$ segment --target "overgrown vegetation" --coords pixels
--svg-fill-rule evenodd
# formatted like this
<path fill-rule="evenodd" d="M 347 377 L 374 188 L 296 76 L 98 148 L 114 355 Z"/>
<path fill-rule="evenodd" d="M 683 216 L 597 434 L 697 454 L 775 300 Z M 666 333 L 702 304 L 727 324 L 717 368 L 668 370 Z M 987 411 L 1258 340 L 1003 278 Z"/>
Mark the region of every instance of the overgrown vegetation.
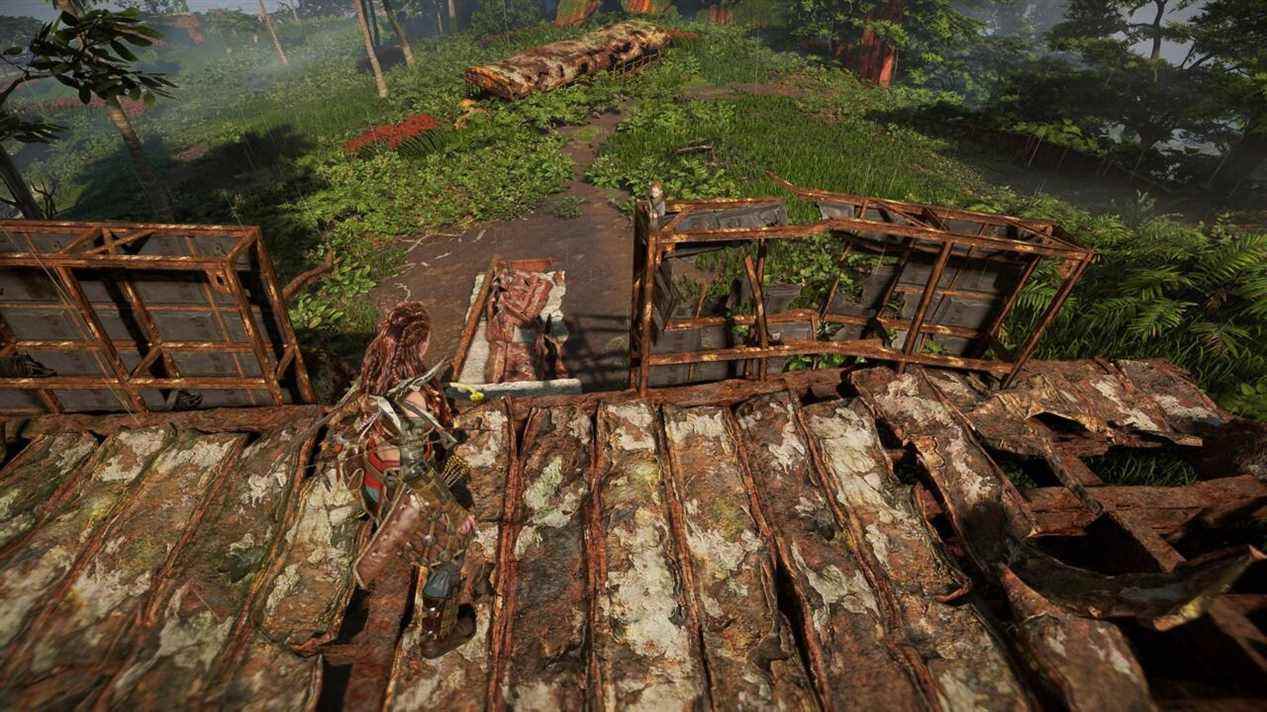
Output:
<path fill-rule="evenodd" d="M 564 219 L 580 211 L 580 203 L 558 194 L 573 174 L 559 126 L 585 124 L 593 114 L 621 106 L 625 117 L 585 176 L 599 186 L 639 193 L 656 179 L 676 198 L 782 194 L 766 170 L 803 185 L 838 191 L 993 210 L 1056 220 L 1101 255 L 1038 354 L 1048 358 L 1163 356 L 1191 370 L 1224 405 L 1258 418 L 1267 413 L 1267 238 L 1219 221 L 1202 225 L 1156 213 L 1146 198 L 1120 215 L 1093 214 L 1045 195 L 1021 195 L 991 184 L 947 155 L 954 143 L 928 134 L 912 116 L 925 115 L 945 96 L 944 88 L 875 90 L 825 57 L 773 49 L 762 33 L 673 20 L 686 31 L 656 64 L 628 77 L 604 77 L 514 103 L 469 99 L 462 69 L 588 29 L 533 25 L 483 41 L 473 33 L 415 41 L 416 64 L 389 68 L 390 99 L 377 100 L 371 78 L 356 65 L 364 53 L 354 27 L 347 18 L 323 18 L 281 26 L 291 65 L 278 67 L 266 42 L 255 46 L 230 33 L 196 52 L 171 48 L 140 53 L 146 69 L 171 72 L 174 98 L 133 119 L 151 155 L 169 158 L 160 169 L 172 182 L 177 216 L 183 220 L 260 224 L 285 279 L 334 252 L 336 271 L 299 302 L 294 317 L 309 339 L 331 340 L 366 333 L 375 316 L 362 295 L 401 268 L 399 238 L 459 229 L 475 221 L 512 217 L 540 207 Z M 131 179 L 126 155 L 97 112 L 79 109 L 48 116 L 69 129 L 55 151 L 30 150 L 20 157 L 31 177 L 60 185 L 61 218 L 125 219 L 147 217 L 147 203 Z M 771 249 L 768 279 L 803 284 L 805 300 L 820 298 L 837 276 L 836 245 L 824 239 Z M 342 144 L 373 126 L 396 123 L 424 112 L 443 128 L 423 150 L 347 155 Z M 1027 291 L 1005 338 L 1030 324 L 1053 292 L 1056 274 L 1041 274 Z M 15 96 L 38 114 L 57 90 Z M 812 219 L 811 206 L 792 201 L 793 219 Z"/>

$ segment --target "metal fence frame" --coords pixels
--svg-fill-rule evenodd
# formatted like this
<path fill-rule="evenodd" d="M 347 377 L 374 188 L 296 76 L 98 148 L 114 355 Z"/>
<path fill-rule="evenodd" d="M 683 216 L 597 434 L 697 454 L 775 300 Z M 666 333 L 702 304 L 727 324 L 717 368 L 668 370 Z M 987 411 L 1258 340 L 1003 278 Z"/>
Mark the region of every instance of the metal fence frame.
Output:
<path fill-rule="evenodd" d="M 799 198 L 850 211 L 854 217 L 828 218 L 809 224 L 792 224 L 753 228 L 679 229 L 685 219 L 703 212 L 764 205 L 783 206 L 779 198 L 653 202 L 637 201 L 630 334 L 630 387 L 645 393 L 650 386 L 650 370 L 656 367 L 740 360 L 755 362 L 756 379 L 768 378 L 767 360 L 793 356 L 835 354 L 896 362 L 899 373 L 912 364 L 980 371 L 1000 377 L 1004 386 L 1011 384 L 1032 355 L 1040 339 L 1095 256 L 1095 251 L 1076 244 L 1060 227 L 1051 222 L 802 188 L 771 176 Z M 876 245 L 867 238 L 901 238 L 904 247 L 891 282 L 880 303 L 885 305 L 900 281 L 911 255 L 916 251 L 937 255 L 911 321 L 882 318 L 878 312 L 866 317 L 830 313 L 839 278 L 811 321 L 816 328 L 819 323 L 849 324 L 880 331 L 904 328 L 916 338 L 905 338 L 901 349 L 888 347 L 873 339 L 830 341 L 813 339 L 771 345 L 768 324 L 804 318 L 796 310 L 767 314 L 762 286 L 768 240 L 804 239 L 824 235 L 838 236 L 842 242 L 841 265 L 851 250 L 875 251 Z M 665 258 L 682 246 L 757 242 L 757 258 L 745 258 L 746 278 L 755 302 L 755 316 L 729 318 L 734 323 L 752 324 L 757 332 L 753 344 L 727 348 L 659 354 L 651 353 L 656 332 L 653 312 L 657 296 L 656 273 Z M 951 291 L 940 282 L 950 257 L 972 258 L 974 249 L 1006 254 L 1019 270 L 1017 282 L 985 327 L 977 330 L 925 322 L 934 296 Z M 1044 258 L 1062 260 L 1064 278 L 1045 313 L 1008 361 L 917 352 L 927 334 L 942 334 L 972 339 L 984 353 L 991 345 L 1004 352 L 997 333 L 1017 304 L 1021 292 Z M 691 319 L 666 319 L 665 332 L 726 323 L 725 317 L 698 317 Z M 975 235 L 950 231 L 947 222 L 968 222 L 976 226 Z M 869 210 L 881 219 L 868 219 Z"/>
<path fill-rule="evenodd" d="M 102 368 L 102 374 L 15 378 L 0 378 L 0 389 L 34 390 L 48 413 L 64 412 L 54 390 L 109 390 L 127 411 L 144 412 L 152 410 L 141 395 L 142 389 L 181 390 L 263 390 L 274 405 L 284 405 L 283 381 L 292 375 L 300 403 L 314 403 L 315 396 L 284 302 L 283 295 L 258 227 L 241 226 L 2 220 L 0 233 L 29 248 L 25 251 L 0 253 L 0 269 L 24 268 L 42 270 L 60 294 L 62 310 L 74 310 L 88 327 L 88 338 L 77 340 L 25 340 L 16 338 L 5 321 L 0 303 L 0 356 L 10 356 L 26 348 L 68 352 L 92 351 Z M 169 306 L 165 309 L 211 314 L 224 340 L 176 341 L 165 339 L 129 274 L 157 271 L 201 274 L 205 278 L 199 285 L 206 304 Z M 109 269 L 127 305 L 118 305 L 133 317 L 143 336 L 134 344 L 142 360 L 129 370 L 119 356 L 120 341 L 107 335 L 96 305 L 86 297 L 76 271 Z M 257 324 L 237 263 L 241 257 L 255 257 L 259 277 L 281 343 L 274 343 L 266 336 L 267 325 Z M 220 352 L 233 354 L 237 376 L 182 376 L 173 354 L 181 352 Z M 189 254 L 142 254 L 126 249 L 157 235 L 181 238 Z M 199 250 L 199 238 L 212 236 L 235 241 L 226 255 L 212 255 Z M 246 340 L 231 340 L 222 315 L 237 313 Z M 63 238 L 71 230 L 76 236 L 68 243 L 48 252 L 38 248 L 36 238 Z M 238 354 L 249 354 L 258 362 L 259 377 L 244 375 Z M 232 306 L 218 305 L 213 293 L 232 296 Z M 154 376 L 151 369 L 161 363 L 165 376 Z"/>

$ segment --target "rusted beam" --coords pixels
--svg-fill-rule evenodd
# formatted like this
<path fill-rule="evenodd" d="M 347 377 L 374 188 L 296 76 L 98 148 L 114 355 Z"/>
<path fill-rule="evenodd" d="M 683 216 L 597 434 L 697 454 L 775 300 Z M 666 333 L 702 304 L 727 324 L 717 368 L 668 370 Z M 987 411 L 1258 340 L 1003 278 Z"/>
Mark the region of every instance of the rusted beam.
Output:
<path fill-rule="evenodd" d="M 1056 318 L 1067 299 L 1094 257 L 1094 253 L 1090 253 L 1074 264 L 1069 275 L 1057 291 L 1047 309 L 1029 335 L 1017 351 L 1011 372 L 1003 380 L 1003 388 L 1012 385 L 1037 347 L 1038 342 L 1045 331 Z"/>
<path fill-rule="evenodd" d="M 762 279 L 750 255 L 745 260 L 745 268 L 754 299 L 756 312 L 755 325 L 757 332 L 757 341 L 761 349 L 769 349 L 770 339 L 766 316 L 764 290 L 762 286 Z M 758 380 L 765 380 L 767 360 L 763 358 L 758 360 L 757 373 Z M 761 260 L 764 261 L 764 254 Z"/>
<path fill-rule="evenodd" d="M 1041 260 L 1037 255 L 1028 260 L 1016 283 L 1003 304 L 991 319 L 988 325 L 983 331 L 973 352 L 980 354 L 985 353 L 991 344 L 990 340 L 996 337 L 999 331 L 1014 308 L 1028 282 Z"/>
<path fill-rule="evenodd" d="M 451 378 L 456 381 L 460 379 L 463 367 L 480 322 L 483 319 L 497 269 L 498 257 L 492 256 L 488 270 L 484 274 L 484 278 L 479 291 L 474 301 L 468 309 L 467 315 L 451 365 Z"/>
<path fill-rule="evenodd" d="M 222 408 L 210 411 L 152 412 L 140 414 L 98 415 L 80 415 L 70 414 L 37 416 L 26 421 L 21 428 L 22 437 L 30 438 L 59 433 L 91 432 L 101 436 L 110 436 L 130 429 L 169 426 L 178 430 L 194 430 L 204 432 L 269 432 L 290 423 L 322 415 L 327 407 L 318 405 L 296 405 L 294 406 L 246 408 Z"/>
<path fill-rule="evenodd" d="M 266 377 L 194 377 L 182 378 L 130 377 L 125 373 L 127 389 L 153 388 L 158 389 L 204 389 L 217 390 L 254 389 L 270 391 L 269 385 L 276 387 L 276 382 Z M 52 389 L 57 390 L 107 390 L 119 387 L 120 380 L 105 376 L 52 376 L 48 377 L 0 379 L 0 387 L 23 390 Z"/>
<path fill-rule="evenodd" d="M 131 383 L 129 374 L 98 316 L 89 303 L 78 280 L 70 269 L 64 266 L 56 266 L 55 271 L 62 287 L 79 310 L 79 315 L 85 322 L 104 353 L 106 364 L 116 379 L 110 387 L 113 392 L 116 388 L 125 392 L 132 408 L 139 412 L 147 412 L 148 408 L 135 385 Z"/>
<path fill-rule="evenodd" d="M 250 234 L 250 241 L 254 246 L 263 289 L 268 299 L 281 334 L 283 351 L 293 354 L 293 367 L 299 398 L 306 403 L 316 403 L 316 395 L 311 383 L 296 336 L 287 311 L 286 300 L 278 287 L 277 277 L 270 258 L 264 246 L 263 239 L 257 227 L 252 227 Z M 275 364 L 273 379 L 277 383 L 283 373 L 283 369 Z M 252 312 L 248 310 L 244 316 L 251 316 Z"/>
<path fill-rule="evenodd" d="M 915 347 L 919 343 L 921 331 L 927 312 L 942 276 L 953 248 L 952 244 L 948 242 L 943 245 L 935 263 L 907 331 L 903 344 L 903 353 L 908 357 L 915 353 Z M 898 373 L 902 373 L 905 369 L 908 362 L 904 361 L 898 364 Z"/>
<path fill-rule="evenodd" d="M 280 386 L 273 376 L 276 372 L 276 359 L 271 345 L 264 337 L 254 319 L 254 314 L 246 293 L 234 269 L 228 268 L 219 273 L 236 303 L 242 323 L 244 333 L 253 347 L 266 388 L 272 397 L 275 405 L 283 405 L 285 401 Z"/>
<path fill-rule="evenodd" d="M 766 348 L 754 347 L 734 347 L 704 351 L 666 354 L 655 354 L 648 357 L 647 366 L 660 366 L 800 355 L 829 353 L 900 362 L 981 371 L 1003 376 L 1011 370 L 1011 364 L 935 354 L 905 354 L 900 351 L 882 346 L 873 341 L 834 342 L 830 341 L 790 341 L 783 344 L 773 345 Z"/>

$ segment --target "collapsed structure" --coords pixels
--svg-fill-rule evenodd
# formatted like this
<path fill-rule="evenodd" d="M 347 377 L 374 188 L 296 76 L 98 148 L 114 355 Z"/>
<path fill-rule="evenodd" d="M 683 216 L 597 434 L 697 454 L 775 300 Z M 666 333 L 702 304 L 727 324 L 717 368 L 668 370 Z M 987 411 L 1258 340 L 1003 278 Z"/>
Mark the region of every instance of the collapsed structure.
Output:
<path fill-rule="evenodd" d="M 778 201 L 689 204 L 655 200 L 640 206 L 631 307 L 630 389 L 622 392 L 504 398 L 462 411 L 454 428 L 475 530 L 462 560 L 461 612 L 475 632 L 453 650 L 427 657 L 422 570 L 399 571 L 415 585 L 358 592 L 353 572 L 373 527 L 360 504 L 363 472 L 339 472 L 321 406 L 299 405 L 118 414 L 24 413 L 4 420 L 6 458 L 0 474 L 0 705 L 13 708 L 190 706 L 304 710 L 321 704 L 359 709 L 1010 709 L 1149 709 L 1166 706 L 1225 708 L 1267 699 L 1267 570 L 1259 547 L 1267 505 L 1267 465 L 1231 438 L 1249 438 L 1262 452 L 1262 429 L 1234 420 L 1171 364 L 1155 361 L 1031 361 L 1038 333 L 1016 334 L 1018 352 L 997 343 L 998 327 L 1042 256 L 1064 260 L 1066 293 L 1091 256 L 1052 225 L 906 203 L 804 192 L 823 212 L 817 226 L 790 226 Z M 562 278 L 545 265 L 494 261 L 476 295 L 453 369 L 506 380 L 535 358 L 515 332 L 543 313 Z M 842 246 L 884 255 L 815 310 L 775 309 L 761 273 L 765 242 L 808 234 L 840 236 Z M 664 269 L 696 243 L 756 246 L 745 261 L 752 315 L 704 316 Z M 138 375 L 180 349 L 139 327 L 107 343 L 135 355 L 131 373 L 104 372 L 111 386 L 188 388 L 164 374 Z M 1104 458 L 1127 453 L 1185 462 L 1190 479 L 1172 486 L 1106 484 L 1096 470 Z M 96 274 L 88 261 L 143 262 L 144 236 L 62 228 L 79 245 L 98 240 L 73 268 Z M 649 374 L 691 364 L 744 363 L 712 383 L 660 388 Z M 277 285 L 234 290 L 247 329 L 277 334 L 285 316 L 257 306 Z M 785 372 L 776 358 L 833 352 L 895 363 Z M 129 314 L 127 294 L 103 287 L 102 296 L 61 304 L 62 312 Z M 187 254 L 161 257 L 252 280 L 266 254 L 249 263 Z M 690 328 L 749 326 L 736 343 L 673 342 L 683 319 Z M 62 245 L 1 254 L 20 272 L 62 253 Z M 299 387 L 275 361 L 252 384 Z M 62 376 L 32 373 L 11 387 L 37 393 Z M 786 337 L 783 326 L 803 317 L 811 328 Z M 223 311 L 215 294 L 196 313 Z M 276 359 L 287 344 L 259 339 Z M 715 380 L 696 370 L 677 381 Z M 819 328 L 833 317 L 844 333 Z"/>

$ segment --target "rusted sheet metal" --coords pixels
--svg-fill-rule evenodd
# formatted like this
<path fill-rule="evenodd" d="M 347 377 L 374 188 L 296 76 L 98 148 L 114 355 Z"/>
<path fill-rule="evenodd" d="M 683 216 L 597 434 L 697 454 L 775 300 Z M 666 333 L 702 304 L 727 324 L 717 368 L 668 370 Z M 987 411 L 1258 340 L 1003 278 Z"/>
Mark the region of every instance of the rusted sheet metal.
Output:
<path fill-rule="evenodd" d="M 1181 565 L 1171 574 L 1131 574 L 1108 576 L 1070 566 L 1034 548 L 1024 540 L 1038 529 L 1020 495 L 973 439 L 961 414 L 942 401 L 920 373 L 895 377 L 885 369 L 873 369 L 857 373 L 851 379 L 871 408 L 886 421 L 898 437 L 913 445 L 947 506 L 947 515 L 967 546 L 968 554 L 982 571 L 998 573 L 1005 567 L 1049 600 L 1083 616 L 1095 618 L 1135 618 L 1162 631 L 1200 616 L 1261 554 L 1252 548 L 1227 550 Z"/>
<path fill-rule="evenodd" d="M 1006 654 L 974 605 L 951 605 L 945 602 L 964 586 L 963 577 L 944 558 L 932 533 L 916 513 L 910 488 L 901 485 L 893 474 L 870 415 L 864 408 L 836 402 L 814 405 L 805 410 L 804 422 L 826 467 L 825 480 L 831 494 L 847 516 L 853 519 L 877 567 L 875 577 L 884 582 L 898 620 L 889 622 L 917 654 L 919 663 L 935 683 L 934 694 L 943 708 L 951 710 L 984 709 L 1026 709 L 1029 705 L 1026 693 L 1009 666 Z"/>
<path fill-rule="evenodd" d="M 505 611 L 506 625 L 502 633 L 499 694 L 507 706 L 519 710 L 580 710 L 585 704 L 588 649 L 585 601 L 589 584 L 583 542 L 592 442 L 591 413 L 584 409 L 567 406 L 533 412 L 524 435 L 522 500 L 516 505 L 516 528 L 509 553 L 510 574 L 504 583 L 510 596 Z"/>
<path fill-rule="evenodd" d="M 1101 710 L 1121 710 L 1142 711 L 1155 709 L 1143 671 L 1125 637 L 1113 623 L 1077 617 L 1053 605 L 1009 571 L 1003 571 L 1002 584 L 1017 618 L 1016 633 L 1022 642 L 1029 664 L 1059 695 L 1073 712 L 1093 712 Z"/>
<path fill-rule="evenodd" d="M 556 26 L 563 27 L 578 24 L 592 15 L 602 4 L 602 0 L 559 0 L 554 22 Z"/>
<path fill-rule="evenodd" d="M 903 631 L 889 629 L 871 586 L 819 486 L 809 452 L 799 432 L 794 411 L 784 396 L 759 397 L 737 408 L 741 437 L 766 520 L 770 522 L 779 559 L 788 572 L 802 617 L 803 634 L 814 679 L 827 709 L 925 709 L 924 700 L 916 676 L 907 668 L 899 648 L 905 644 Z"/>
<path fill-rule="evenodd" d="M 285 646 L 274 642 L 261 635 L 251 635 L 238 655 L 234 656 L 234 664 L 225 683 L 216 687 L 204 701 L 209 707 L 247 712 L 305 712 L 316 707 L 321 687 L 322 663 L 320 656 L 302 657 L 292 652 Z"/>
<path fill-rule="evenodd" d="M 143 628 L 133 632 L 128 658 L 111 683 L 103 688 L 97 703 L 151 709 L 162 707 L 165 701 L 198 698 L 207 692 L 213 666 L 242 616 L 271 552 L 286 499 L 297 486 L 301 473 L 297 463 L 309 423 L 299 422 L 254 443 L 243 451 L 233 472 L 214 495 L 192 541 L 179 553 L 169 574 L 159 581 L 142 617 Z"/>
<path fill-rule="evenodd" d="M 155 456 L 174 437 L 174 431 L 162 427 L 122 433 L 109 439 L 101 446 L 98 463 L 66 498 L 68 505 L 33 532 L 20 549 L 0 565 L 0 651 L 9 644 L 22 629 L 30 614 L 37 611 L 51 589 L 70 571 L 84 541 L 91 541 L 97 528 L 109 520 L 130 486 L 145 472 Z"/>
<path fill-rule="evenodd" d="M 1179 433 L 1205 433 L 1224 424 L 1232 418 L 1198 387 L 1189 375 L 1170 362 L 1158 359 L 1145 360 L 1120 360 L 1115 362 L 1116 367 L 1132 382 L 1136 390 L 1156 402 L 1170 428 Z"/>
<path fill-rule="evenodd" d="M 1044 362 L 1036 364 L 1011 387 L 993 394 L 967 413 L 975 428 L 996 447 L 1023 454 L 1042 454 L 1041 441 L 1027 421 L 1039 415 L 1059 418 L 1079 425 L 1091 435 L 1110 444 L 1133 444 L 1142 436 L 1163 438 L 1179 444 L 1200 446 L 1201 439 L 1187 431 L 1173 429 L 1162 406 L 1111 365 L 1092 361 Z"/>
<path fill-rule="evenodd" d="M 489 404 L 460 416 L 454 426 L 466 434 L 466 439 L 455 448 L 454 455 L 468 465 L 470 473 L 467 485 L 473 501 L 476 529 L 463 561 L 463 580 L 467 588 L 462 594 L 463 603 L 470 605 L 475 617 L 475 633 L 468 641 L 437 659 L 423 658 L 419 645 L 423 634 L 420 618 L 416 617 L 405 630 L 398 644 L 384 707 L 393 710 L 441 709 L 474 712 L 484 709 L 488 663 L 489 630 L 492 618 L 493 573 L 496 560 L 497 541 L 513 441 L 510 423 L 502 403 Z"/>
<path fill-rule="evenodd" d="M 708 688 L 685 596 L 686 589 L 671 528 L 661 458 L 656 441 L 657 413 L 647 404 L 632 403 L 598 408 L 599 467 L 595 476 L 601 511 L 596 537 L 600 559 L 593 629 L 594 660 L 598 668 L 596 697 L 604 710 L 696 710 L 707 706 Z"/>
<path fill-rule="evenodd" d="M 676 492 L 681 499 L 685 534 L 709 676 L 713 703 L 717 709 L 815 709 L 817 705 L 811 684 L 792 642 L 791 633 L 777 608 L 772 556 L 755 520 L 739 459 L 722 408 L 701 407 L 690 409 L 666 408 L 663 418 Z"/>
<path fill-rule="evenodd" d="M 653 57 L 672 40 L 669 33 L 645 22 L 631 21 L 614 25 L 573 40 L 565 40 L 538 47 L 496 63 L 468 68 L 465 74 L 466 82 L 508 100 L 520 99 L 535 92 L 548 91 L 568 85 L 585 75 L 607 70 L 620 69 L 633 63 Z"/>
<path fill-rule="evenodd" d="M 0 474 L 0 549 L 35 526 L 40 516 L 39 507 L 48 500 L 63 482 L 67 482 L 75 476 L 80 466 L 96 448 L 98 442 L 89 434 L 75 433 L 44 437 L 30 444 Z"/>
<path fill-rule="evenodd" d="M 1184 486 L 1099 486 L 1087 488 L 1087 493 L 1107 510 L 1125 512 L 1142 517 L 1141 523 L 1162 536 L 1182 531 L 1193 519 L 1199 518 L 1207 525 L 1216 526 L 1238 518 L 1262 518 L 1267 515 L 1267 483 L 1251 475 L 1215 479 Z M 1072 536 L 1080 534 L 1097 519 L 1097 514 L 1089 510 L 1077 496 L 1064 487 L 1042 487 L 1026 490 L 1023 494 L 1034 516 L 1040 535 Z"/>
<path fill-rule="evenodd" d="M 102 674 L 109 674 L 118 659 L 110 654 L 133 623 L 147 597 L 173 554 L 178 554 L 203 513 L 204 497 L 232 466 L 243 443 L 241 435 L 181 433 L 172 445 L 161 452 L 123 510 L 95 537 L 66 580 L 49 596 L 50 600 L 30 626 L 40 634 L 29 637 L 6 661 L 3 687 L 10 689 L 4 706 L 35 708 L 73 704 L 89 693 Z"/>
<path fill-rule="evenodd" d="M 256 626 L 268 638 L 307 652 L 335 635 L 354 587 L 351 565 L 364 537 L 363 509 L 357 489 L 360 483 L 343 481 L 334 466 L 323 463 L 317 473 L 306 481 L 295 506 L 287 512 L 283 551 L 274 562 L 255 616 Z"/>

